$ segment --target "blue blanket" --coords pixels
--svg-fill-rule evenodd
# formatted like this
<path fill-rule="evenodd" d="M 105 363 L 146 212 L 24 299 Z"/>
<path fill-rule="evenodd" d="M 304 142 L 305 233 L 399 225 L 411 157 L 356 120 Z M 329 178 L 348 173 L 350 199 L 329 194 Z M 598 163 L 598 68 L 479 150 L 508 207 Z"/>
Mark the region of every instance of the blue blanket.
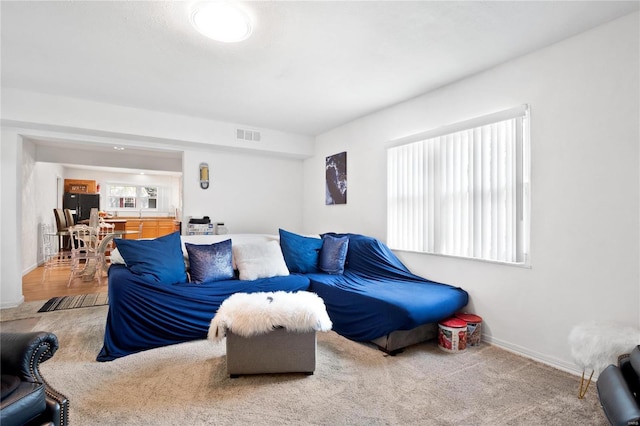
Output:
<path fill-rule="evenodd" d="M 238 292 L 300 291 L 309 289 L 315 292 L 323 299 L 335 331 L 344 336 L 357 341 L 368 341 L 398 330 L 409 330 L 423 324 L 442 320 L 464 307 L 468 301 L 468 293 L 460 288 L 431 281 L 411 273 L 387 246 L 374 238 L 353 234 L 344 234 L 350 238 L 344 275 L 332 275 L 319 273 L 243 281 L 237 279 L 199 284 L 186 284 L 163 285 L 147 281 L 122 265 L 112 265 L 109 270 L 109 297 L 110 305 L 106 323 L 103 348 L 97 357 L 97 361 L 108 361 L 130 354 L 157 347 L 206 338 L 210 323 L 222 302 L 231 295 Z"/>
<path fill-rule="evenodd" d="M 445 284 L 434 282 L 411 273 L 388 247 L 374 238 L 355 234 L 330 234 L 337 236 L 349 236 L 349 243 L 344 275 L 310 274 L 306 275 L 310 280 L 310 290 L 315 292 L 324 300 L 327 311 L 333 323 L 333 330 L 344 336 L 357 341 L 368 341 L 388 334 L 396 330 L 409 330 L 424 324 L 438 321 L 450 316 L 468 304 L 468 293 L 462 289 Z"/>
<path fill-rule="evenodd" d="M 133 274 L 125 265 L 112 265 L 109 269 L 109 310 L 106 323 L 103 347 L 97 358 L 98 361 L 109 361 L 130 354 L 153 348 L 194 340 L 206 338 L 210 323 L 221 303 L 233 293 L 240 292 L 302 291 L 308 289 L 309 281 L 305 276 L 292 274 L 288 276 L 260 279 L 253 281 L 229 280 L 198 284 L 190 283 L 167 285 L 149 282 L 140 276 Z"/>

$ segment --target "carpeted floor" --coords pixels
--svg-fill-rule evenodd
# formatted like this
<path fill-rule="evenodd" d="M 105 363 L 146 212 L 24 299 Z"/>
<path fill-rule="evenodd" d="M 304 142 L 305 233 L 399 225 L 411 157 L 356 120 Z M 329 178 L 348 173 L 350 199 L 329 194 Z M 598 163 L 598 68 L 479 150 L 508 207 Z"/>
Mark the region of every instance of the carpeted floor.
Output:
<path fill-rule="evenodd" d="M 49 383 L 69 397 L 71 424 L 134 425 L 397 425 L 607 425 L 592 387 L 584 400 L 577 400 L 579 378 L 483 343 L 461 354 L 449 354 L 438 349 L 435 341 L 415 346 L 395 357 L 386 356 L 371 346 L 350 341 L 332 332 L 318 334 L 317 368 L 314 375 L 260 375 L 229 379 L 226 373 L 224 344 L 200 341 L 151 350 L 106 363 L 97 363 L 95 358 L 101 346 L 107 307 L 36 313 L 42 302 L 33 302 L 14 309 L 0 311 L 2 321 L 22 318 L 23 328 L 54 331 L 58 336 L 62 347 L 53 358 L 42 365 L 42 370 Z M 12 321 L 0 323 L 0 330 L 10 328 Z"/>

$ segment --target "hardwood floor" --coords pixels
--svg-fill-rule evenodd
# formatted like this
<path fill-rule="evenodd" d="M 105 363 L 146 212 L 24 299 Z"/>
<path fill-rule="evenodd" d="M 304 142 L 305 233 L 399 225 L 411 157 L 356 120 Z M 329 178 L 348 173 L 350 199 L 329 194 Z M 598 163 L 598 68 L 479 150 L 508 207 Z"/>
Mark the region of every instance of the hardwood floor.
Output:
<path fill-rule="evenodd" d="M 67 286 L 69 278 L 70 271 L 69 267 L 63 266 L 48 269 L 44 278 L 45 272 L 45 268 L 41 266 L 23 276 L 22 283 L 22 290 L 26 302 L 40 300 L 47 300 L 53 297 L 71 295 L 102 293 L 106 293 L 108 288 L 106 275 L 102 279 L 102 285 L 99 285 L 97 278 L 92 281 L 85 282 L 80 278 L 74 278 L 69 287 Z"/>

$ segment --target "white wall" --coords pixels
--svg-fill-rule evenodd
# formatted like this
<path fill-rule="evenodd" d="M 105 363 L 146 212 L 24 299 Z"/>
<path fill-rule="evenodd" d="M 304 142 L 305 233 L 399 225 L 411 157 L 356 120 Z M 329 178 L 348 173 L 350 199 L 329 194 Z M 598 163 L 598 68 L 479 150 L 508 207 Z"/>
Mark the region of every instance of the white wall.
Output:
<path fill-rule="evenodd" d="M 21 198 L 23 215 L 21 216 L 22 222 L 22 253 L 21 272 L 25 273 L 33 269 L 42 263 L 42 236 L 40 230 L 41 224 L 50 225 L 55 229 L 55 222 L 53 211 L 60 203 L 57 192 L 57 179 L 63 177 L 63 167 L 59 164 L 35 162 L 36 148 L 32 142 L 24 141 L 23 145 L 22 178 Z"/>
<path fill-rule="evenodd" d="M 315 157 L 305 161 L 304 227 L 306 232 L 345 231 L 364 233 L 384 239 L 386 232 L 386 146 L 388 141 L 525 103 L 531 106 L 532 192 L 531 269 L 419 254 L 399 253 L 411 270 L 428 278 L 461 286 L 469 292 L 471 300 L 469 310 L 483 316 L 485 337 L 494 343 L 570 371 L 576 371 L 567 342 L 567 336 L 572 326 L 586 320 L 613 320 L 639 327 L 640 277 L 639 178 L 639 74 L 639 14 L 631 15 L 485 72 L 342 126 L 318 137 Z M 348 153 L 348 204 L 344 206 L 324 206 L 324 158 L 345 149 Z"/>
<path fill-rule="evenodd" d="M 1 178 L 0 195 L 2 200 L 0 222 L 0 245 L 1 249 L 0 266 L 0 308 L 19 305 L 24 300 L 21 287 L 21 255 L 22 251 L 21 230 L 21 216 L 22 212 L 21 191 L 22 143 L 22 139 L 15 131 L 3 128 L 1 132 L 0 149 L 1 166 L 0 171 Z"/>
<path fill-rule="evenodd" d="M 174 151 L 185 151 L 183 159 L 185 185 L 183 197 L 184 216 L 208 215 L 214 220 L 225 220 L 231 232 L 275 233 L 279 225 L 299 230 L 302 226 L 301 207 L 302 193 L 302 159 L 312 155 L 313 138 L 269 129 L 250 127 L 261 132 L 262 141 L 254 143 L 234 140 L 236 124 L 176 115 L 11 89 L 3 89 L 2 102 L 2 172 L 1 189 L 2 211 L 0 307 L 16 306 L 23 301 L 21 283 L 22 273 L 37 263 L 38 233 L 33 228 L 55 204 L 40 208 L 38 182 L 47 179 L 55 186 L 53 174 L 43 177 L 37 174 L 37 158 L 30 140 L 70 141 L 87 145 L 121 145 L 136 148 L 155 148 Z M 203 193 L 197 181 L 198 164 L 208 160 L 212 168 L 212 188 Z"/>
<path fill-rule="evenodd" d="M 213 222 L 224 222 L 230 233 L 278 233 L 278 227 L 298 230 L 302 229 L 302 160 L 270 156 L 262 154 L 242 154 L 223 151 L 185 151 L 184 156 L 184 223 L 191 217 L 200 218 L 208 215 Z M 202 162 L 208 163 L 210 172 L 210 187 L 204 191 L 200 186 L 199 177 L 199 164 Z"/>
<path fill-rule="evenodd" d="M 85 143 L 95 143 L 127 145 L 155 148 L 164 147 L 169 149 L 177 146 L 194 148 L 207 147 L 223 147 L 233 150 L 257 151 L 300 158 L 308 157 L 312 152 L 313 144 L 313 137 L 269 129 L 259 128 L 241 123 L 232 123 L 96 102 L 87 100 L 45 94 L 10 88 L 3 88 L 1 101 L 3 126 L 24 129 L 24 134 L 36 138 L 78 141 Z M 236 131 L 237 127 L 258 130 L 261 134 L 260 142 L 236 140 Z"/>

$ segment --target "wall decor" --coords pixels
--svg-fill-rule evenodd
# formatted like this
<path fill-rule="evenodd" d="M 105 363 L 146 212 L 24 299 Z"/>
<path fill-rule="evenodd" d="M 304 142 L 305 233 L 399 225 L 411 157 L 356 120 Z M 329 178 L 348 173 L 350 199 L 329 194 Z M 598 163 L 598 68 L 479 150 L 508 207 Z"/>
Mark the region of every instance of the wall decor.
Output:
<path fill-rule="evenodd" d="M 326 157 L 325 164 L 326 186 L 325 205 L 346 204 L 347 202 L 347 155 L 346 151 Z"/>
<path fill-rule="evenodd" d="M 207 189 L 209 186 L 209 167 L 207 163 L 200 163 L 199 167 L 200 169 L 200 185 L 202 189 Z"/>

